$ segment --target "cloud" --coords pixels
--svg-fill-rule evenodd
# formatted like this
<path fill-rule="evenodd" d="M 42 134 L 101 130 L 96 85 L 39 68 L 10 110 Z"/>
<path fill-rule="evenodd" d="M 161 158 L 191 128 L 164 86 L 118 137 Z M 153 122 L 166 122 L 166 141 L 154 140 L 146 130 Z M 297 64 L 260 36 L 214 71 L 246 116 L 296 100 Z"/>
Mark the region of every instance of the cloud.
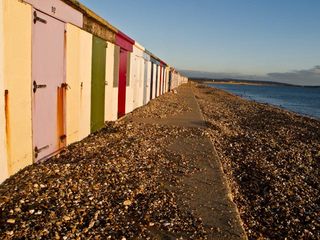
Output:
<path fill-rule="evenodd" d="M 312 68 L 307 70 L 298 70 L 290 72 L 282 73 L 268 73 L 268 76 L 276 81 L 279 81 L 292 84 L 307 85 L 320 85 L 320 66 L 316 66 Z"/>
<path fill-rule="evenodd" d="M 265 75 L 253 75 L 234 73 L 212 72 L 195 71 L 185 70 L 181 70 L 182 73 L 191 78 L 193 77 L 202 78 L 231 78 L 235 79 L 254 80 L 273 81 L 292 84 L 299 85 L 309 85 L 320 86 L 320 65 L 306 70 L 297 70 L 289 72 L 280 73 L 278 72 L 268 73 Z"/>

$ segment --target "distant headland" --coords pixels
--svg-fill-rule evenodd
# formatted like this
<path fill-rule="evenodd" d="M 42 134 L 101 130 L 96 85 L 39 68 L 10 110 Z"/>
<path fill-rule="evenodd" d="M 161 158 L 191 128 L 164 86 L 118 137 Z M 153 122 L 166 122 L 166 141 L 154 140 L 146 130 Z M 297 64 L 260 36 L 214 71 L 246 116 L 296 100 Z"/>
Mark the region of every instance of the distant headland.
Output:
<path fill-rule="evenodd" d="M 189 80 L 196 82 L 202 83 L 219 84 L 226 84 L 245 85 L 252 85 L 261 86 L 259 85 L 268 86 L 284 86 L 301 87 L 316 88 L 320 88 L 320 86 L 308 86 L 291 84 L 278 82 L 274 81 L 256 80 L 235 79 L 232 78 L 189 78 Z"/>

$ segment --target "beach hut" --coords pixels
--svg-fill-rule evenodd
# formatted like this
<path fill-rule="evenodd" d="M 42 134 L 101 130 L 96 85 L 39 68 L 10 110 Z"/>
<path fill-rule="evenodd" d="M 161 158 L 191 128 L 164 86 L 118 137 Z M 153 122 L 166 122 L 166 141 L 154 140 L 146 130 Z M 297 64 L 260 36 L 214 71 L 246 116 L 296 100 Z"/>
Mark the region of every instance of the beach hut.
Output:
<path fill-rule="evenodd" d="M 150 55 L 146 52 L 145 51 L 143 55 L 144 61 L 144 76 L 143 93 L 143 105 L 147 104 L 149 102 L 150 98 L 150 90 L 151 70 L 151 66 Z"/>
<path fill-rule="evenodd" d="M 126 89 L 131 90 L 130 79 L 130 54 L 133 50 L 134 40 L 133 40 L 123 33 L 119 31 L 118 32 L 116 36 L 116 45 L 120 46 L 119 65 L 119 70 L 118 93 L 118 118 L 124 116 L 127 112 L 132 110 L 132 106 L 126 106 L 126 102 L 127 103 L 131 102 L 132 97 L 130 96 L 126 97 Z"/>

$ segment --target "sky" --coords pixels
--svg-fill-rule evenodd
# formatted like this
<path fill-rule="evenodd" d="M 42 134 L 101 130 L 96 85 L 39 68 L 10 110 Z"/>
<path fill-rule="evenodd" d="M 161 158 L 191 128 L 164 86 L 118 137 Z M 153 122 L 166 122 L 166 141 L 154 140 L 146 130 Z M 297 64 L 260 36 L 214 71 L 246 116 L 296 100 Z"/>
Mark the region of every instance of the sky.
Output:
<path fill-rule="evenodd" d="M 271 80 L 304 85 L 320 85 L 320 0 L 160 0 L 79 0 L 85 5 L 169 64 L 189 75 L 232 76 L 236 78 Z"/>

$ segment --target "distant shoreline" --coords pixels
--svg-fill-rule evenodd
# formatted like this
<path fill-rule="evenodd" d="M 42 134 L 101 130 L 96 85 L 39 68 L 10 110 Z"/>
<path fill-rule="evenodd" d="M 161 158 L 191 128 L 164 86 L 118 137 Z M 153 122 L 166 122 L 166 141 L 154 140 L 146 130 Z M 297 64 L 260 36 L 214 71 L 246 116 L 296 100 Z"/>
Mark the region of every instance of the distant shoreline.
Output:
<path fill-rule="evenodd" d="M 240 79 L 214 79 L 196 78 L 190 78 L 190 81 L 196 82 L 202 84 L 223 84 L 238 85 L 242 85 L 261 86 L 278 86 L 297 87 L 316 88 L 320 88 L 320 86 L 313 86 L 297 85 L 284 83 L 271 81 L 248 80 Z"/>
<path fill-rule="evenodd" d="M 214 81 L 215 82 L 209 81 L 205 81 L 202 83 L 207 84 L 218 84 L 216 85 L 222 84 L 237 85 L 244 85 L 259 86 L 271 86 L 276 84 L 259 83 L 255 83 L 257 82 L 254 83 L 244 82 L 231 82 L 233 81 L 228 82 L 224 82 Z"/>

